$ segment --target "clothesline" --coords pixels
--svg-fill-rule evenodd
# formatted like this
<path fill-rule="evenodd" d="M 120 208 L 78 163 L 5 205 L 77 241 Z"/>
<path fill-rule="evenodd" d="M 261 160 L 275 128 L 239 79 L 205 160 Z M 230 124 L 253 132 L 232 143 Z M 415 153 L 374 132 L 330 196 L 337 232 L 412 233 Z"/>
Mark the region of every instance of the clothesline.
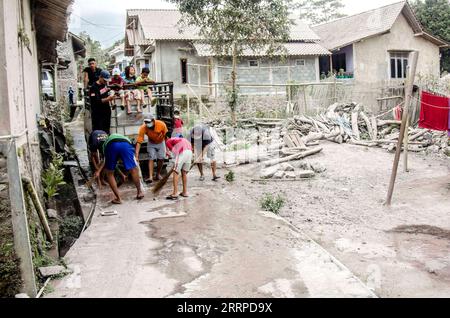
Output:
<path fill-rule="evenodd" d="M 396 107 L 404 105 L 405 102 L 401 102 L 400 104 L 389 110 L 384 113 L 381 114 L 376 116 L 375 118 L 377 118 L 377 119 L 382 117 L 392 112 Z"/>
<path fill-rule="evenodd" d="M 429 104 L 418 99 L 417 97 L 411 96 L 413 100 L 417 101 L 421 103 L 421 105 L 423 105 L 434 108 L 441 109 L 449 109 L 450 111 L 450 107 L 443 107 Z"/>

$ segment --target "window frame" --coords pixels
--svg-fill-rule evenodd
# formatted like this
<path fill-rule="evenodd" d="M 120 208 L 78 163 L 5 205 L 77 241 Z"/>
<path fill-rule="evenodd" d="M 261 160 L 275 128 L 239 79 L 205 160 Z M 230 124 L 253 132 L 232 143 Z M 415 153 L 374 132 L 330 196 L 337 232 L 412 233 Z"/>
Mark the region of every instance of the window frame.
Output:
<path fill-rule="evenodd" d="M 306 66 L 306 59 L 296 59 L 295 62 L 295 66 L 304 67 Z M 299 64 L 299 62 L 301 62 L 304 64 Z"/>
<path fill-rule="evenodd" d="M 253 60 L 248 60 L 248 67 L 253 68 L 259 68 L 260 66 L 260 61 L 256 59 L 251 59 Z M 252 62 L 256 62 L 256 65 L 252 65 L 251 66 Z"/>
<path fill-rule="evenodd" d="M 389 73 L 390 79 L 395 80 L 402 80 L 406 79 L 407 75 L 407 70 L 409 63 L 409 58 L 410 52 L 408 51 L 390 51 L 389 54 Z"/>

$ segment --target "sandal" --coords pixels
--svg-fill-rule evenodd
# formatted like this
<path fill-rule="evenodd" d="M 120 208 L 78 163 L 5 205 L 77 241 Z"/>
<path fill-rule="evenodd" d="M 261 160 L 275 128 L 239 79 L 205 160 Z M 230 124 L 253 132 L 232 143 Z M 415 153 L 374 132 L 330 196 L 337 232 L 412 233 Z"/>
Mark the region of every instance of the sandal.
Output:
<path fill-rule="evenodd" d="M 137 200 L 139 201 L 145 198 L 145 196 L 143 195 L 139 195 L 141 196 L 137 196 L 136 199 Z"/>
<path fill-rule="evenodd" d="M 149 184 L 152 184 L 153 182 L 153 180 L 151 179 L 146 179 L 145 182 Z"/>
<path fill-rule="evenodd" d="M 185 198 L 189 198 L 189 195 L 183 195 L 183 193 L 180 193 L 180 196 Z"/>
<path fill-rule="evenodd" d="M 216 181 L 222 178 L 220 177 L 215 177 L 211 180 L 214 181 Z"/>
<path fill-rule="evenodd" d="M 166 196 L 166 200 L 170 200 L 174 201 L 178 200 L 178 197 L 175 197 L 171 195 L 167 197 Z"/>
<path fill-rule="evenodd" d="M 122 203 L 122 201 L 115 199 L 111 201 L 112 204 L 117 205 L 121 205 Z"/>

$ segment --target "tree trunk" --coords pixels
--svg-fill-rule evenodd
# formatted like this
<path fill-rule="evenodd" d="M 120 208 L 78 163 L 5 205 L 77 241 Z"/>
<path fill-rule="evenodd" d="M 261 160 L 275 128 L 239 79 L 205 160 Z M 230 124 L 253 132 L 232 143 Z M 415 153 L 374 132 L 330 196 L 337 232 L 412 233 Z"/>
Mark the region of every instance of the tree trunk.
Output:
<path fill-rule="evenodd" d="M 231 113 L 232 121 L 233 125 L 235 126 L 237 122 L 236 113 L 236 109 L 237 105 L 236 100 L 236 84 L 237 76 L 236 72 L 237 64 L 237 49 L 235 41 L 233 44 L 232 71 L 231 75 L 232 85 L 232 98 L 230 102 Z"/>

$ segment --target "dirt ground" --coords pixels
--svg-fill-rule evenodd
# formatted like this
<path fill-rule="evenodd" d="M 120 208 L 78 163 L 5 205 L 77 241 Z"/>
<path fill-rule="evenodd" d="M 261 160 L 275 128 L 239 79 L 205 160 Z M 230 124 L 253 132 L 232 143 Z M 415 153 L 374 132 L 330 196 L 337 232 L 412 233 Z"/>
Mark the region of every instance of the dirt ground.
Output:
<path fill-rule="evenodd" d="M 248 200 L 256 200 L 266 193 L 282 194 L 287 200 L 287 204 L 281 211 L 280 215 L 320 244 L 343 263 L 359 278 L 380 297 L 450 297 L 450 160 L 417 154 L 410 154 L 410 172 L 405 174 L 401 163 L 392 208 L 384 207 L 394 156 L 384 150 L 350 145 L 341 145 L 330 143 L 321 143 L 324 149 L 321 154 L 305 159 L 313 165 L 319 163 L 327 169 L 324 173 L 306 181 L 257 183 L 250 181 L 260 174 L 261 164 L 241 166 L 235 169 L 237 180 L 233 187 L 234 191 L 241 193 Z"/>

